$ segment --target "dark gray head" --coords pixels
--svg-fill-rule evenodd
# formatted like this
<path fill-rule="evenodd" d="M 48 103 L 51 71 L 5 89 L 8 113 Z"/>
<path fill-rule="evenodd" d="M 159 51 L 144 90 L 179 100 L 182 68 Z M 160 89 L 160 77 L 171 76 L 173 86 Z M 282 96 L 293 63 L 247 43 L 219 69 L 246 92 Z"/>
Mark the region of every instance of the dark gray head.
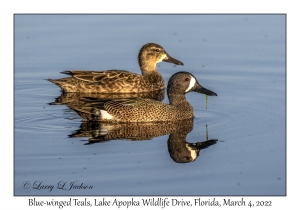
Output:
<path fill-rule="evenodd" d="M 200 85 L 195 77 L 195 76 L 188 72 L 178 72 L 174 74 L 173 74 L 169 80 L 167 88 L 168 92 L 168 94 L 180 94 L 184 95 L 185 93 L 192 92 L 192 91 L 204 94 L 210 96 L 217 96 L 217 94 L 212 91 L 209 90 Z"/>
<path fill-rule="evenodd" d="M 149 43 L 147 44 L 146 44 L 141 48 L 139 53 L 138 58 L 140 65 L 144 62 L 146 61 L 150 63 L 154 63 L 155 64 L 162 61 L 167 62 L 173 63 L 177 65 L 182 65 L 184 64 L 180 61 L 172 57 L 167 53 L 163 47 L 157 44 L 153 43 Z"/>

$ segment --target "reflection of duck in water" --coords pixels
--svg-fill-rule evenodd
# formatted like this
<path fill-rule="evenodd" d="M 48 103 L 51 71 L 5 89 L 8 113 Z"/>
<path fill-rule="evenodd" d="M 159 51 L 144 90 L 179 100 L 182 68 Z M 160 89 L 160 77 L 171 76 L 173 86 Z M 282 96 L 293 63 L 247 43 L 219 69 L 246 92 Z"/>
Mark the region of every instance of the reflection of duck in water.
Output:
<path fill-rule="evenodd" d="M 173 133 L 179 132 L 187 134 L 192 131 L 193 127 L 193 119 L 186 120 L 170 122 L 161 122 L 139 123 L 123 123 L 119 124 L 103 123 L 83 122 L 81 125 L 79 130 L 68 136 L 71 137 L 89 137 L 89 144 L 99 142 L 103 142 L 113 140 L 119 140 L 123 139 L 130 140 L 149 140 L 155 137 L 166 135 Z"/>
<path fill-rule="evenodd" d="M 171 57 L 160 45 L 153 43 L 148 43 L 143 46 L 140 51 L 138 56 L 138 60 L 142 73 L 142 75 L 123 70 L 90 71 L 64 71 L 63 73 L 71 76 L 71 77 L 54 80 L 52 79 L 47 79 L 51 82 L 61 87 L 64 92 L 75 92 L 98 93 L 130 93 L 149 92 L 164 89 L 164 80 L 161 74 L 157 71 L 156 64 L 162 61 L 173 63 L 177 65 L 183 65 L 183 63 Z"/>
<path fill-rule="evenodd" d="M 149 122 L 172 121 L 184 120 L 194 118 L 193 108 L 186 99 L 185 94 L 192 91 L 213 96 L 217 96 L 217 94 L 207 89 L 200 85 L 195 77 L 191 73 L 185 72 L 176 72 L 170 79 L 168 83 L 167 90 L 170 105 L 156 100 L 139 98 L 133 99 L 115 99 L 107 101 L 100 101 L 93 99 L 86 99 L 85 103 L 89 106 L 74 107 L 68 106 L 78 113 L 86 113 L 83 115 L 79 115 L 85 120 L 111 123 L 120 122 Z"/>
<path fill-rule="evenodd" d="M 180 163 L 186 163 L 190 162 L 195 161 L 199 154 L 200 150 L 205 148 L 216 143 L 218 139 L 207 140 L 203 142 L 192 143 L 186 142 L 186 138 L 188 134 L 193 130 L 193 119 L 189 119 L 187 120 L 171 122 L 134 123 L 112 124 L 95 123 L 87 122 L 83 122 L 79 130 L 69 136 L 72 137 L 90 137 L 86 145 L 90 145 L 96 143 L 100 143 L 107 142 L 113 140 L 130 140 L 132 141 L 149 140 L 156 137 L 169 134 L 168 145 L 168 149 L 170 156 L 175 162 Z"/>
<path fill-rule="evenodd" d="M 208 147 L 214 144 L 219 140 L 215 139 L 207 140 L 202 142 L 192 143 L 186 142 L 186 139 L 187 133 L 177 133 L 179 132 L 170 134 L 168 141 L 168 149 L 170 156 L 174 161 L 174 162 L 181 163 L 186 163 L 195 161 L 196 159 L 199 155 L 200 150 Z"/>

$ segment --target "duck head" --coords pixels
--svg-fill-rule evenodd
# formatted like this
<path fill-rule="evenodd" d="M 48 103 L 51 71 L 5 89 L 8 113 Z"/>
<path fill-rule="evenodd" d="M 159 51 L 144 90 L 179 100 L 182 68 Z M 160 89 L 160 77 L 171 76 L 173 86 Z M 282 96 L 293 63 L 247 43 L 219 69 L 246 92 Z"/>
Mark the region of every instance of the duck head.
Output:
<path fill-rule="evenodd" d="M 183 94 L 194 91 L 195 92 L 201 93 L 210 96 L 216 96 L 218 95 L 214 92 L 205 88 L 201 85 L 199 83 L 195 77 L 195 76 L 188 72 L 185 72 L 181 71 L 183 72 L 178 72 L 172 75 L 168 83 L 168 89 L 167 87 L 168 93 L 169 94 Z"/>
<path fill-rule="evenodd" d="M 147 43 L 149 44 L 145 44 L 141 49 L 139 53 L 138 58 L 140 66 L 147 64 L 151 65 L 152 64 L 156 65 L 157 63 L 162 61 L 172 63 L 178 65 L 184 65 L 182 62 L 172 57 L 167 53 L 163 47 L 157 44 L 153 43 Z"/>

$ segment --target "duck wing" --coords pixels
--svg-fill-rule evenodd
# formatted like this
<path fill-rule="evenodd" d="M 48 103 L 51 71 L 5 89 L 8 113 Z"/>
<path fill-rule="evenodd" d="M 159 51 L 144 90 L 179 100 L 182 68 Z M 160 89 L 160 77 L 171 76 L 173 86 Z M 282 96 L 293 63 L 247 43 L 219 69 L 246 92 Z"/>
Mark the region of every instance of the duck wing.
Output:
<path fill-rule="evenodd" d="M 107 83 L 111 81 L 115 81 L 120 80 L 127 81 L 132 79 L 133 78 L 141 77 L 141 75 L 124 70 L 115 70 L 95 71 L 83 71 L 78 70 L 74 71 L 65 71 L 61 72 L 61 73 L 69 75 L 79 80 L 90 83 Z"/>

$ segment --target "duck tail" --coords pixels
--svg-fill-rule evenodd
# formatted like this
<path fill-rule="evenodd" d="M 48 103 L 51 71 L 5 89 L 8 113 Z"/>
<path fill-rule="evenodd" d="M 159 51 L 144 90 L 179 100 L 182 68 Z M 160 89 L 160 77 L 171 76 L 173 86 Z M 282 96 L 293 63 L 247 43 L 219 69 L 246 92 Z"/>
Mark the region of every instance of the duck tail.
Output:
<path fill-rule="evenodd" d="M 59 73 L 70 75 L 73 75 L 72 71 L 63 71 Z"/>
<path fill-rule="evenodd" d="M 68 92 L 75 92 L 73 91 L 67 91 L 69 90 L 65 87 L 68 86 L 66 82 L 65 82 L 60 79 L 57 80 L 53 79 L 45 79 L 48 80 L 50 82 L 51 82 L 60 87 L 63 91 Z"/>
<path fill-rule="evenodd" d="M 51 79 L 46 79 L 46 80 L 55 84 L 57 85 L 61 84 L 59 82 L 59 80 Z"/>

